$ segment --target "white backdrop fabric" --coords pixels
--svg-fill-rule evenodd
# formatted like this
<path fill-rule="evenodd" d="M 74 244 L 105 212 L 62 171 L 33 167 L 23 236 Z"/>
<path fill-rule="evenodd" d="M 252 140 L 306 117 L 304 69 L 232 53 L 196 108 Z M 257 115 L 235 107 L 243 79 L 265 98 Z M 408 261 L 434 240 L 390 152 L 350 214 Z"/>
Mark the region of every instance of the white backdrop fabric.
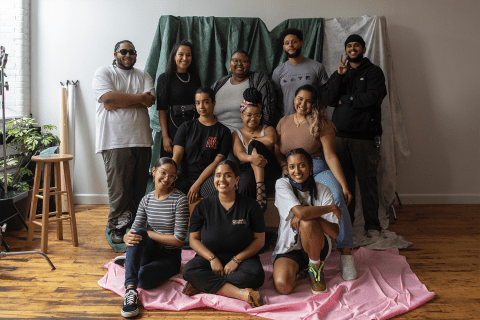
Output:
<path fill-rule="evenodd" d="M 410 152 L 398 94 L 385 17 L 381 16 L 361 16 L 363 17 L 325 19 L 325 33 L 323 51 L 323 62 L 329 76 L 337 69 L 341 54 L 344 54 L 344 42 L 350 34 L 358 34 L 363 37 L 366 43 L 366 56 L 376 65 L 381 67 L 385 75 L 388 94 L 382 104 L 382 122 L 383 132 L 380 152 L 381 160 L 378 170 L 379 206 L 378 214 L 382 228 L 386 229 L 389 224 L 389 209 L 395 200 L 397 166 L 409 156 Z M 363 235 L 363 227 L 364 223 L 360 199 L 359 189 L 357 186 L 356 199 L 356 205 L 354 229 L 354 246 L 359 245 L 374 249 L 397 247 L 402 249 L 412 244 L 401 237 L 397 237 L 394 233 L 384 230 L 381 237 L 368 238 Z M 333 108 L 328 108 L 331 115 Z"/>

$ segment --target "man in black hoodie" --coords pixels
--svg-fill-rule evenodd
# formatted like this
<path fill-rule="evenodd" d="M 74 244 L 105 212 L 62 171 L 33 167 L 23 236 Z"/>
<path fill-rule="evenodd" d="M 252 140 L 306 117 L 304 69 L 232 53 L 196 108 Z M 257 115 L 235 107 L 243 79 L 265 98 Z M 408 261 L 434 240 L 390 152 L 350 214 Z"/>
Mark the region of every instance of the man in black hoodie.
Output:
<path fill-rule="evenodd" d="M 352 33 L 345 42 L 345 61 L 342 54 L 337 69 L 329 79 L 324 95 L 325 103 L 335 108 L 333 113 L 332 120 L 336 127 L 336 152 L 341 164 L 349 187 L 354 197 L 348 208 L 353 223 L 355 207 L 355 175 L 359 183 L 366 232 L 368 236 L 379 235 L 382 229 L 378 217 L 379 199 L 378 195 L 377 168 L 380 160 L 379 149 L 382 132 L 381 121 L 381 105 L 386 94 L 385 77 L 380 67 L 376 66 L 368 59 L 362 56 L 366 51 L 365 42 L 361 36 Z"/>

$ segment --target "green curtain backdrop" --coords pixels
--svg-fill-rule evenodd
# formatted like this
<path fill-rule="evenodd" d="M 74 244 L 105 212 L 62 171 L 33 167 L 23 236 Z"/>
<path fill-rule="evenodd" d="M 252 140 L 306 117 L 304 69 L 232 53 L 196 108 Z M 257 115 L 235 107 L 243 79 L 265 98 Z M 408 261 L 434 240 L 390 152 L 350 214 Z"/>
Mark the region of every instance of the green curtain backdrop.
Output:
<path fill-rule="evenodd" d="M 385 16 L 365 16 L 360 17 L 338 18 L 289 19 L 282 22 L 270 32 L 259 18 L 178 17 L 170 16 L 160 17 L 156 32 L 145 68 L 155 81 L 165 69 L 169 52 L 174 43 L 183 39 L 190 39 L 194 47 L 202 85 L 211 86 L 216 80 L 228 74 L 230 57 L 235 50 L 244 48 L 251 56 L 251 70 L 261 72 L 270 76 L 275 68 L 286 60 L 286 56 L 278 39 L 282 30 L 289 27 L 296 27 L 304 32 L 304 45 L 302 49 L 303 55 L 320 62 L 324 65 L 329 75 L 336 70 L 340 56 L 344 51 L 344 42 L 348 35 L 355 33 L 361 35 L 366 41 L 366 56 L 376 65 L 380 66 L 385 74 L 388 93 L 382 104 L 382 124 L 383 128 L 381 154 L 381 163 L 379 167 L 379 196 L 380 200 L 379 217 L 382 226 L 385 230 L 389 224 L 388 214 L 390 205 L 395 201 L 396 176 L 399 175 L 397 166 L 409 156 L 410 152 L 396 85 Z M 152 162 L 159 158 L 161 135 L 157 112 L 151 112 L 156 108 L 151 108 L 150 118 L 153 131 L 154 143 L 152 154 Z M 402 241 L 396 241 L 394 246 L 392 240 L 384 245 L 377 244 L 373 248 L 406 247 Z M 363 228 L 353 228 L 361 233 L 354 236 L 355 241 L 363 241 Z M 355 214 L 357 222 L 362 221 L 361 206 L 357 206 Z M 152 182 L 146 191 L 151 191 L 154 187 Z M 359 191 L 357 187 L 357 198 L 360 199 Z M 363 244 L 354 242 L 355 246 Z"/>
<path fill-rule="evenodd" d="M 251 57 L 251 70 L 271 75 L 274 69 L 287 59 L 278 38 L 282 30 L 289 27 L 295 27 L 304 31 L 304 46 L 301 53 L 310 58 L 322 62 L 323 42 L 323 18 L 305 19 L 291 19 L 283 21 L 270 32 L 260 18 L 187 17 L 161 16 L 157 28 L 145 69 L 154 80 L 156 86 L 158 76 L 164 72 L 166 67 L 168 56 L 174 43 L 183 39 L 187 39 L 191 41 L 194 47 L 195 57 L 202 85 L 210 86 L 217 80 L 229 73 L 231 54 L 238 49 L 246 50 Z M 158 113 L 153 111 L 157 108 L 151 108 L 150 116 L 152 129 L 157 133 L 161 131 L 159 126 Z M 159 157 L 154 147 L 153 157 Z"/>

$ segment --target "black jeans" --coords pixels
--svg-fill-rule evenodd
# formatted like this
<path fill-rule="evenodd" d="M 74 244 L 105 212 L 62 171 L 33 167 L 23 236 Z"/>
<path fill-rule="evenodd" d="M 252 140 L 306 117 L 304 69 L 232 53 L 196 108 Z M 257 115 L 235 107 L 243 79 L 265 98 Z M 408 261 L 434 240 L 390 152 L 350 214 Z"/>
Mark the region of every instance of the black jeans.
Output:
<path fill-rule="evenodd" d="M 355 210 L 355 194 L 356 190 L 355 175 L 359 184 L 363 214 L 365 222 L 365 230 L 382 230 L 378 217 L 379 201 L 377 175 L 377 170 L 380 159 L 379 148 L 374 146 L 373 140 L 366 140 L 336 137 L 336 153 L 341 164 L 349 189 L 354 196 L 348 208 L 353 225 Z"/>
<path fill-rule="evenodd" d="M 275 184 L 277 179 L 281 177 L 281 169 L 273 153 L 261 142 L 254 140 L 248 145 L 248 154 L 252 153 L 253 149 L 256 149 L 256 152 L 264 157 L 268 161 L 264 168 L 264 180 L 266 192 L 271 192 L 275 190 Z M 240 166 L 241 173 L 240 175 L 239 188 L 238 192 L 243 195 L 256 199 L 256 182 L 254 173 L 250 163 L 242 163 Z"/>
<path fill-rule="evenodd" d="M 125 267 L 125 287 L 132 284 L 146 290 L 151 289 L 156 287 L 176 274 L 180 271 L 181 263 L 181 249 L 167 249 L 160 244 L 149 238 L 146 230 L 142 228 L 137 228 L 136 234 L 141 235 L 142 239 L 139 244 L 127 248 Z"/>

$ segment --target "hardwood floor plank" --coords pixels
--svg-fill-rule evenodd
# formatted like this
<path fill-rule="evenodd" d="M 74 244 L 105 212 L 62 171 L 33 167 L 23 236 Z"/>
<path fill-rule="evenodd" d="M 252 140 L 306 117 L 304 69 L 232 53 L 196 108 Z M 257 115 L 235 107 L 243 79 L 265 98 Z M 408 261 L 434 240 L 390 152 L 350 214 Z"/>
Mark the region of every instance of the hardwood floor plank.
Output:
<path fill-rule="evenodd" d="M 78 227 L 79 247 L 73 247 L 69 227 L 64 225 L 64 241 L 55 240 L 56 224 L 50 224 L 48 255 L 58 269 L 51 271 L 49 265 L 41 256 L 35 255 L 6 256 L 0 259 L 0 319 L 44 319 L 48 318 L 71 319 L 122 319 L 120 312 L 122 298 L 115 294 L 98 286 L 97 281 L 105 275 L 104 264 L 118 255 L 110 248 L 105 239 L 105 229 L 108 213 L 108 205 L 76 205 L 75 209 Z M 396 207 L 397 221 L 392 220 L 389 229 L 404 237 L 415 245 L 399 252 L 405 256 L 412 270 L 430 291 L 435 292 L 436 296 L 433 300 L 408 313 L 394 319 L 479 319 L 480 307 L 480 205 L 405 205 L 401 208 Z M 158 310 L 145 310 L 141 307 L 141 315 L 137 318 L 154 319 L 217 319 L 221 320 L 242 319 L 259 319 L 259 317 L 237 313 L 224 312 L 206 308 L 178 312 Z M 5 239 L 13 251 L 40 250 L 40 228 L 35 228 L 32 248 L 26 248 L 26 230 L 6 233 Z"/>

